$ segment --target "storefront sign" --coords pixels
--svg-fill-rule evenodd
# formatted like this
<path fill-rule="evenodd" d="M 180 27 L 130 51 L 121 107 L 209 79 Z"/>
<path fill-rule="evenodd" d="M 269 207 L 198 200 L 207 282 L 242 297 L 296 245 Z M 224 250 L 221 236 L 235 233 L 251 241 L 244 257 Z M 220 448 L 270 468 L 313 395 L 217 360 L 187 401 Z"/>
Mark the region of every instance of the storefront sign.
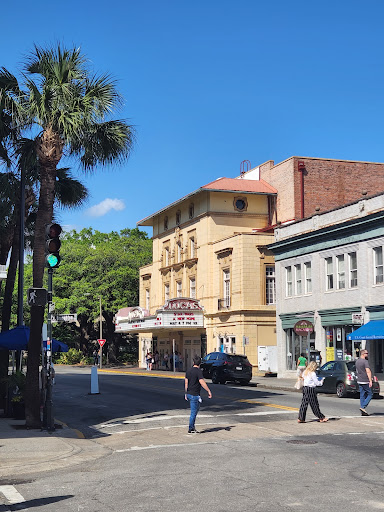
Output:
<path fill-rule="evenodd" d="M 171 299 L 166 302 L 163 308 L 163 310 L 201 310 L 203 309 L 200 305 L 198 300 L 186 298 L 180 298 L 175 299 Z"/>
<path fill-rule="evenodd" d="M 362 313 L 352 313 L 352 324 L 358 324 L 362 325 L 364 322 L 364 314 Z"/>
<path fill-rule="evenodd" d="M 306 320 L 299 320 L 294 326 L 294 332 L 298 335 L 303 336 L 307 336 L 314 332 L 314 327 L 312 323 L 310 321 Z"/>

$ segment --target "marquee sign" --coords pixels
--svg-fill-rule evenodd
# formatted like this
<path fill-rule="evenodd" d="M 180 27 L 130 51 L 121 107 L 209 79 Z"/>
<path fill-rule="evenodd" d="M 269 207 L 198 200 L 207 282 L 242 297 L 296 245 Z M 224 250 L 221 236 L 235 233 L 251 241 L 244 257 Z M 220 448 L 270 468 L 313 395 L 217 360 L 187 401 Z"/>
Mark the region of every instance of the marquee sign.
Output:
<path fill-rule="evenodd" d="M 125 308 L 123 315 L 120 310 L 116 317 L 116 323 L 115 332 L 122 332 L 152 331 L 164 328 L 170 329 L 191 328 L 204 328 L 204 319 L 203 308 L 197 300 L 187 298 L 169 299 L 165 304 L 164 307 L 158 310 L 156 315 L 152 316 L 145 316 L 138 313 L 141 308 Z M 129 309 L 128 314 L 125 312 Z"/>

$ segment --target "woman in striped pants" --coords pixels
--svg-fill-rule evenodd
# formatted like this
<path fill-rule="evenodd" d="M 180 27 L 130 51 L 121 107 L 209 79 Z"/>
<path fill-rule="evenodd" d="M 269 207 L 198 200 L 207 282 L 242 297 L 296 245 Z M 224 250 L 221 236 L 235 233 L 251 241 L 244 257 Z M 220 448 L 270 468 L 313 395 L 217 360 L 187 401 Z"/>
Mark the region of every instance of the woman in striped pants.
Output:
<path fill-rule="evenodd" d="M 303 386 L 303 395 L 301 404 L 299 412 L 298 423 L 305 423 L 307 409 L 309 404 L 311 407 L 313 414 L 317 417 L 320 422 L 325 422 L 329 420 L 321 413 L 318 401 L 316 390 L 316 386 L 321 386 L 323 383 L 323 379 L 318 379 L 315 371 L 317 367 L 317 363 L 313 361 L 308 364 L 306 369 L 303 374 L 304 381 Z"/>

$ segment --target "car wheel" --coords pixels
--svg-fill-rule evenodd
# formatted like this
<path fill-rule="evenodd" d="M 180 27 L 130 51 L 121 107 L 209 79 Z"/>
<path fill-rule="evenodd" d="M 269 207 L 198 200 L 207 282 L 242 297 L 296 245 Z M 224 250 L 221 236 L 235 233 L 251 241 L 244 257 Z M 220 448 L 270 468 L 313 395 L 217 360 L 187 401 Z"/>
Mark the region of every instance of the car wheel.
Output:
<path fill-rule="evenodd" d="M 218 384 L 220 381 L 219 376 L 219 372 L 216 370 L 215 369 L 212 373 L 212 377 L 211 377 L 213 385 L 214 384 Z"/>
<path fill-rule="evenodd" d="M 347 392 L 345 384 L 342 382 L 338 382 L 336 388 L 336 393 L 339 398 L 342 398 L 346 397 L 348 393 Z"/>
<path fill-rule="evenodd" d="M 241 380 L 239 381 L 240 385 L 249 385 L 250 380 Z"/>

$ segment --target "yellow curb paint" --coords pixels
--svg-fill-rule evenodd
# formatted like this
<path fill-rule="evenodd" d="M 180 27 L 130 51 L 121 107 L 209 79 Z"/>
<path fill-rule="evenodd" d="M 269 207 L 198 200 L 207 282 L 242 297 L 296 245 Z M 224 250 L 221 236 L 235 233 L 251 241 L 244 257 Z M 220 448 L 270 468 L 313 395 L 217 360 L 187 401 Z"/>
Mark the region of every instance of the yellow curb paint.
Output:
<path fill-rule="evenodd" d="M 184 375 L 168 375 L 143 372 L 135 372 L 119 370 L 108 370 L 101 369 L 97 370 L 100 372 L 107 373 L 115 373 L 122 374 L 135 375 L 149 377 L 167 378 L 172 379 L 185 379 Z"/>
<path fill-rule="evenodd" d="M 264 406 L 269 407 L 286 410 L 298 411 L 299 409 L 297 408 L 275 404 L 267 403 L 263 402 L 255 401 L 251 399 L 241 399 L 236 401 L 240 402 L 244 402 L 247 403 L 260 405 Z"/>
<path fill-rule="evenodd" d="M 83 433 L 79 430 L 74 428 L 67 427 L 69 426 L 64 422 L 55 418 L 54 421 L 55 422 L 62 425 L 64 427 L 68 428 L 74 432 L 76 432 L 75 433 L 79 439 L 85 439 L 85 437 Z"/>

